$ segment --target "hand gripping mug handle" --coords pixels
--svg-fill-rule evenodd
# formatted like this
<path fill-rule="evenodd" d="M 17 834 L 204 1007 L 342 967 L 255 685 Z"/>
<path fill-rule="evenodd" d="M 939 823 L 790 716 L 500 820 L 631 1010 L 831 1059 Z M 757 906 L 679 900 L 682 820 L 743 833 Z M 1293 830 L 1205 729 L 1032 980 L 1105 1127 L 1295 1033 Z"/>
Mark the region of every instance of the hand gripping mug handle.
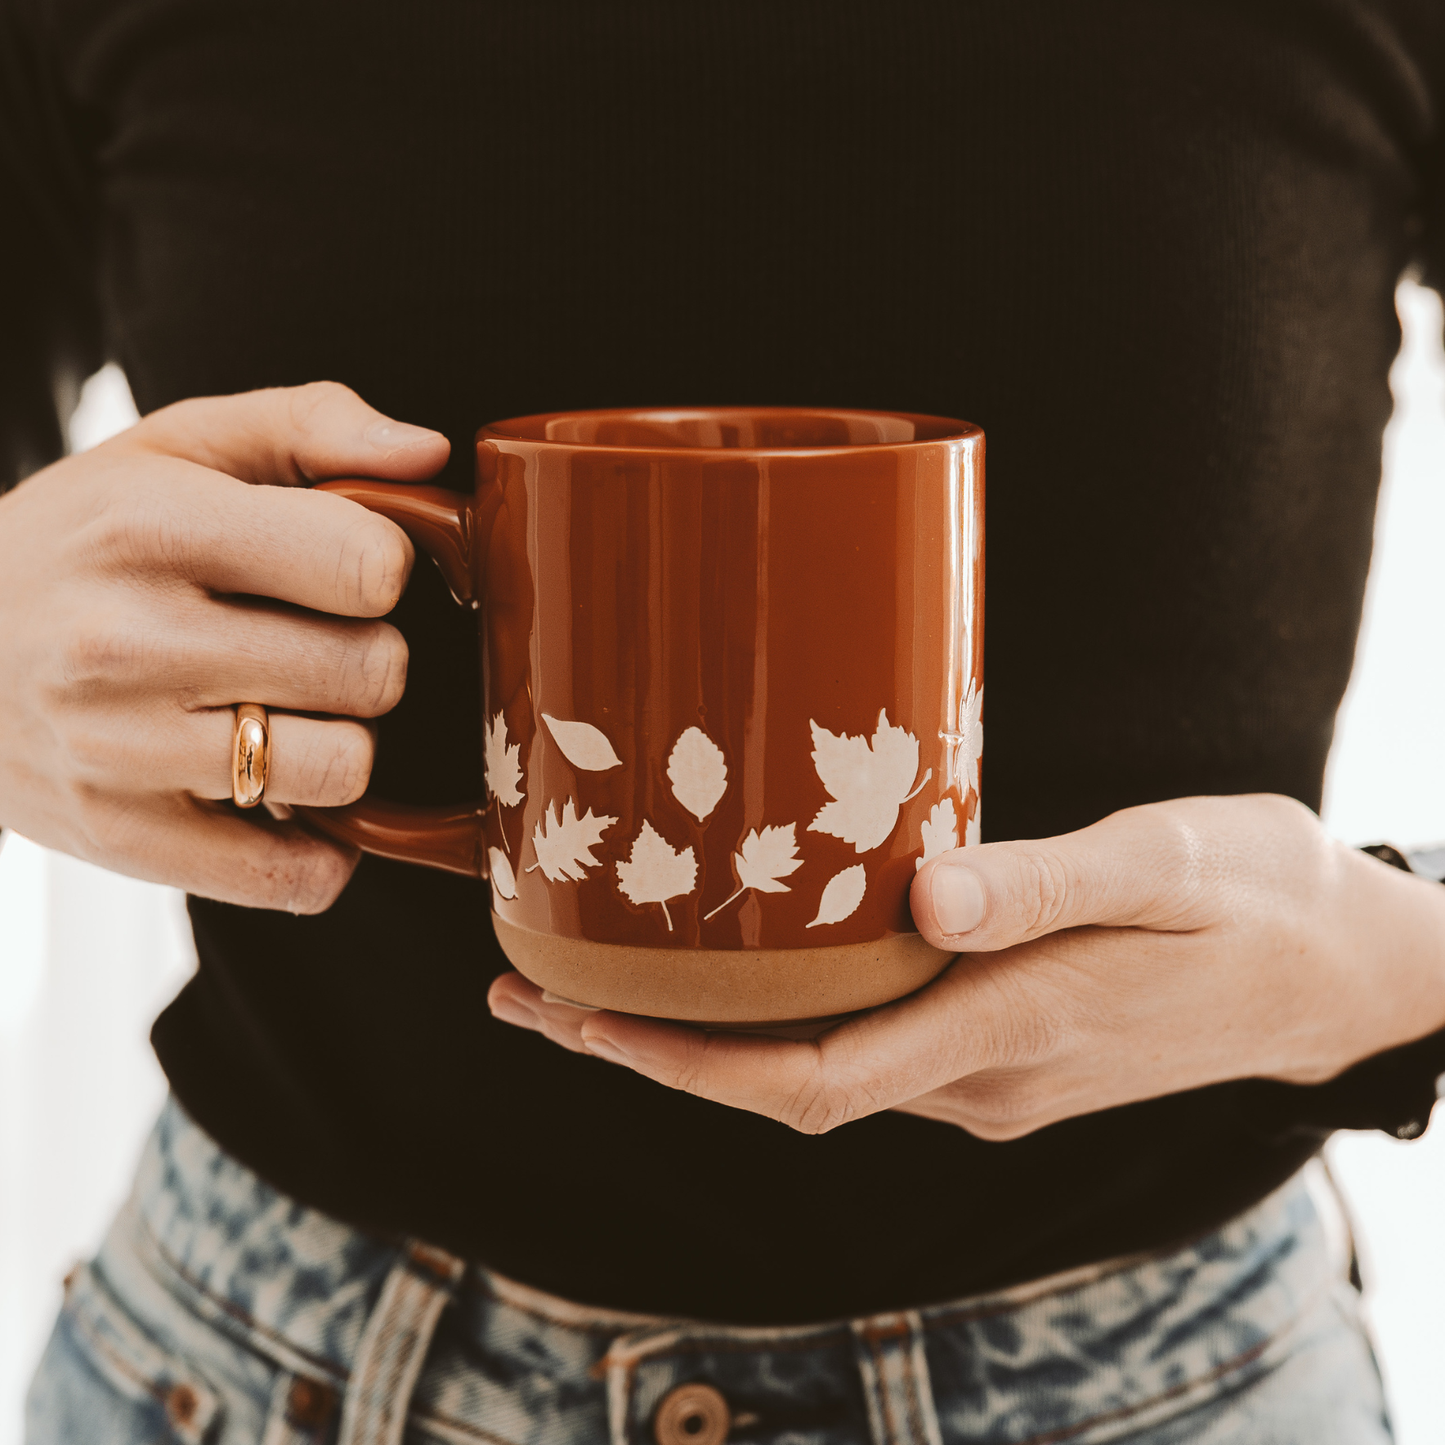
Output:
<path fill-rule="evenodd" d="M 483 822 L 485 801 L 437 806 L 408 805 L 367 798 L 340 808 L 297 807 L 294 811 L 320 832 L 376 855 L 480 878 L 487 876 Z M 323 482 L 313 490 L 337 493 L 397 523 L 419 549 L 435 560 L 457 602 L 475 609 L 480 607 L 480 566 L 474 541 L 475 521 L 472 497 L 441 488 L 358 479 Z"/>

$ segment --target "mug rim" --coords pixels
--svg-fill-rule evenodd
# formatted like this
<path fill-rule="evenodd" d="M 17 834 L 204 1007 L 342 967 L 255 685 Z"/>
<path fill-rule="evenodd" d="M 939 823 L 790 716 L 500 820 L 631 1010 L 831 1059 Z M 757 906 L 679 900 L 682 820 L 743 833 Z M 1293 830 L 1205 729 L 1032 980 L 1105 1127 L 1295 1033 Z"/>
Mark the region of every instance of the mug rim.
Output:
<path fill-rule="evenodd" d="M 682 456 L 759 457 L 821 456 L 830 454 L 922 448 L 983 437 L 982 427 L 962 419 L 896 410 L 819 406 L 732 406 L 645 406 L 567 409 L 490 421 L 479 429 L 474 440 L 546 447 L 550 449 Z M 934 434 L 907 439 L 866 441 L 799 446 L 752 446 L 629 443 L 565 440 L 546 436 L 549 422 L 586 419 L 668 423 L 717 420 L 724 418 L 769 419 L 800 415 L 821 420 L 881 420 L 913 423 L 915 429 L 926 428 Z"/>

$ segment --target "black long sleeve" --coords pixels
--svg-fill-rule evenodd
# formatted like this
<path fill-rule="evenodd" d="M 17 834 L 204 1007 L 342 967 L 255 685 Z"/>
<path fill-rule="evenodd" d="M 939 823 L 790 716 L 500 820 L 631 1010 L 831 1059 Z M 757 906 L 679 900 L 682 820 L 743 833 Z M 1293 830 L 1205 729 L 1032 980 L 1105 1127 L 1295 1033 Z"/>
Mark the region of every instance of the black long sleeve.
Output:
<path fill-rule="evenodd" d="M 24 0 L 0 2 L 0 229 L 0 492 L 56 458 L 63 452 L 63 427 L 78 398 L 80 384 L 101 362 L 101 333 L 94 227 L 98 199 L 90 166 L 94 138 L 64 92 L 56 50 L 42 30 L 40 15 Z"/>

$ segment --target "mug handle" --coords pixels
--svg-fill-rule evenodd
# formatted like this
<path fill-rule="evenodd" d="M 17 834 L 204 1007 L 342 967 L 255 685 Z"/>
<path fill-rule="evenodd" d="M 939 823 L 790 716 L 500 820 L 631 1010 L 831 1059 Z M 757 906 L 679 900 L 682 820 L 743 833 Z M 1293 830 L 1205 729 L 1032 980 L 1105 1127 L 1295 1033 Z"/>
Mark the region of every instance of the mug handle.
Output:
<path fill-rule="evenodd" d="M 366 798 L 340 808 L 296 807 L 294 812 L 324 834 L 382 857 L 485 879 L 488 875 L 483 826 L 485 800 L 442 806 L 411 805 Z M 437 564 L 456 602 L 475 610 L 480 607 L 480 559 L 475 543 L 475 516 L 472 498 L 440 487 L 403 484 L 363 479 L 325 481 L 313 489 L 336 493 L 394 521 Z"/>

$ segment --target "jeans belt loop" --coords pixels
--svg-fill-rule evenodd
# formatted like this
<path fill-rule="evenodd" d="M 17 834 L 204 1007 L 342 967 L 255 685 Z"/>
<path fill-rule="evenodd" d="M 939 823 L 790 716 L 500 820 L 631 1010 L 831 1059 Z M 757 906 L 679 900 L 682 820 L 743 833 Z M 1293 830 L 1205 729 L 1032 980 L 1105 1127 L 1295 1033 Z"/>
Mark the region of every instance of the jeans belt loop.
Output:
<path fill-rule="evenodd" d="M 389 1272 L 362 1334 L 345 1395 L 337 1445 L 401 1445 L 410 1401 L 442 1310 L 451 1301 L 466 1269 L 463 1261 L 433 1246 L 411 1240 Z"/>
<path fill-rule="evenodd" d="M 851 1322 L 851 1329 L 874 1445 L 943 1445 L 932 1392 L 930 1376 L 923 1346 L 924 1328 L 918 1311 L 883 1314 Z"/>

